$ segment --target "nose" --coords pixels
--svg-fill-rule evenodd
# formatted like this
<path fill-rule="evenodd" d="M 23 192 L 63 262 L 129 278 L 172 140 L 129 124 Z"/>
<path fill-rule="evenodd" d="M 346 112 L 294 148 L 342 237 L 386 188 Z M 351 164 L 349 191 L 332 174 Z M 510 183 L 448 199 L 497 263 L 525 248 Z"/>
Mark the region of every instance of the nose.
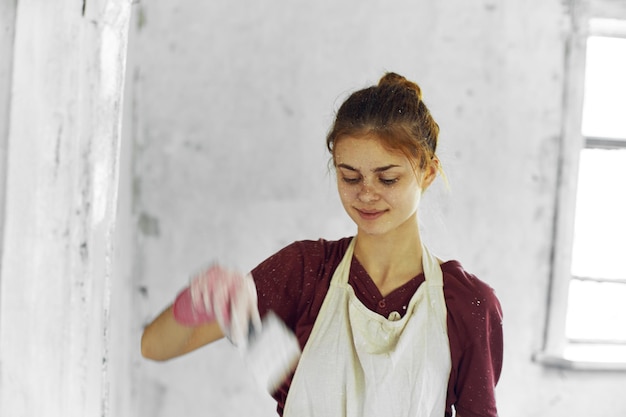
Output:
<path fill-rule="evenodd" d="M 376 201 L 379 199 L 379 195 L 377 191 L 373 185 L 369 182 L 364 181 L 358 193 L 357 198 L 362 202 L 367 203 Z"/>

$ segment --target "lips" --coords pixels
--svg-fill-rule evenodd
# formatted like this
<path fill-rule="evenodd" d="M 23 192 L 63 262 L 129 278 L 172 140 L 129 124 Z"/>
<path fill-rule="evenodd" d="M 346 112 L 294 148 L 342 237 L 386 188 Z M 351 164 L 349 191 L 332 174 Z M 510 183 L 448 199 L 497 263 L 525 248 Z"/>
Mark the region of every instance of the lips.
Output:
<path fill-rule="evenodd" d="M 379 210 L 363 209 L 359 209 L 355 208 L 355 209 L 359 215 L 359 216 L 365 220 L 372 220 L 376 219 L 380 217 L 388 211 L 386 210 Z"/>

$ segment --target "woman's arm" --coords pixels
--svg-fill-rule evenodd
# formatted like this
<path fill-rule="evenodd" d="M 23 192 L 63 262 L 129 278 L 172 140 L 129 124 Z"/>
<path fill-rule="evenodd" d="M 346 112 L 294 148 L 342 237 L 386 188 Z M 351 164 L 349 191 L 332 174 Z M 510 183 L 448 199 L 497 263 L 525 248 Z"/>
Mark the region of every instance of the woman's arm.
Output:
<path fill-rule="evenodd" d="M 173 304 L 166 309 L 151 323 L 144 330 L 141 342 L 142 355 L 146 358 L 161 361 L 167 360 L 187 353 L 227 335 L 233 345 L 246 344 L 250 325 L 260 328 L 260 320 L 257 304 L 257 293 L 252 275 L 248 274 L 244 275 L 224 269 L 218 265 L 214 265 L 194 276 L 189 286 L 179 293 Z"/>
<path fill-rule="evenodd" d="M 165 361 L 183 355 L 209 343 L 218 340 L 224 336 L 219 324 L 215 321 L 193 327 L 181 325 L 174 318 L 173 311 L 173 307 L 169 306 L 153 321 L 144 329 L 141 341 L 141 352 L 143 357 L 157 361 Z"/>

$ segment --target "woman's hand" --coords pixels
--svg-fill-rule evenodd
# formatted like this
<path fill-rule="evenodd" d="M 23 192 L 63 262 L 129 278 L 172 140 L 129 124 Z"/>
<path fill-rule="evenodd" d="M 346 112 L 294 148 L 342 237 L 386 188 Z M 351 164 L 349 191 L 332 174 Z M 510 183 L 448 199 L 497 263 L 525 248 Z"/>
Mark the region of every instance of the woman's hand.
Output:
<path fill-rule="evenodd" d="M 215 265 L 193 277 L 188 288 L 181 292 L 174 303 L 173 310 L 174 318 L 181 324 L 188 326 L 195 326 L 216 321 L 225 335 L 234 345 L 245 347 L 248 339 L 249 326 L 253 326 L 260 330 L 261 322 L 258 311 L 256 287 L 251 274 L 243 275 Z"/>
<path fill-rule="evenodd" d="M 243 348 L 247 345 L 249 326 L 260 329 L 261 323 L 257 306 L 257 298 L 256 287 L 250 274 L 242 275 L 217 266 L 213 266 L 193 277 L 189 286 L 178 295 L 174 303 L 166 309 L 144 329 L 141 342 L 142 355 L 147 358 L 159 361 L 167 360 L 187 353 L 221 338 L 226 335 L 232 343 Z"/>

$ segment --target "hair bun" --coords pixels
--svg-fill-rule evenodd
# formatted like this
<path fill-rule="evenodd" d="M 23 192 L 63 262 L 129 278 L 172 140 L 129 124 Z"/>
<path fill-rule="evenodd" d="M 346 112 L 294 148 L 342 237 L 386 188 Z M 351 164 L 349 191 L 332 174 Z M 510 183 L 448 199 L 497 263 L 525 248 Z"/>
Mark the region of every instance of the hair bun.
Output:
<path fill-rule="evenodd" d="M 381 86 L 402 86 L 409 89 L 414 91 L 420 101 L 422 99 L 422 95 L 421 88 L 417 84 L 398 74 L 393 72 L 388 72 L 380 79 L 378 85 Z"/>

